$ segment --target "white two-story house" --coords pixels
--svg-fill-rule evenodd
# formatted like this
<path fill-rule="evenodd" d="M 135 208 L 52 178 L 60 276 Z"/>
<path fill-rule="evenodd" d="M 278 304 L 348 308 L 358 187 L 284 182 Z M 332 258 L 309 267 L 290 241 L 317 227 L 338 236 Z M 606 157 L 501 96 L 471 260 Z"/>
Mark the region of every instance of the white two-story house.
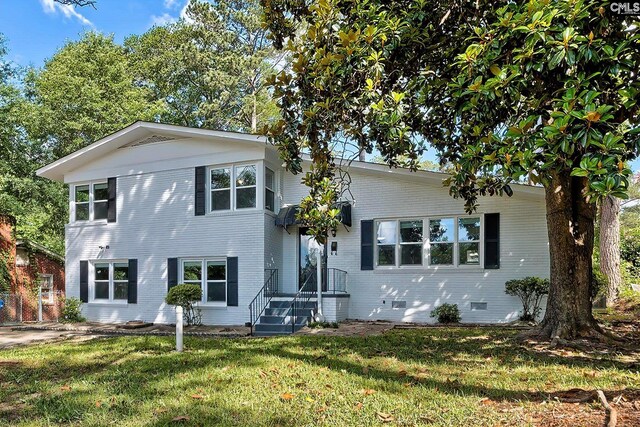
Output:
<path fill-rule="evenodd" d="M 505 294 L 505 281 L 526 276 L 549 277 L 548 241 L 543 189 L 531 186 L 515 185 L 513 196 L 481 199 L 477 213 L 465 214 L 462 201 L 453 199 L 441 182 L 446 175 L 430 172 L 412 172 L 364 162 L 354 162 L 349 166 L 352 199 L 340 202 L 342 225 L 323 247 L 307 236 L 303 225 L 296 222 L 296 205 L 307 192 L 299 177 L 283 171 L 276 149 L 259 136 L 143 122 L 138 122 L 38 170 L 38 175 L 68 184 L 70 217 L 66 230 L 66 293 L 84 301 L 83 313 L 89 320 L 104 322 L 139 320 L 157 323 L 175 323 L 175 310 L 164 302 L 168 289 L 183 282 L 202 286 L 202 301 L 198 304 L 204 324 L 229 325 L 253 324 L 260 333 L 277 333 L 295 329 L 291 324 L 304 323 L 312 311 L 317 311 L 317 251 L 321 251 L 322 313 L 330 322 L 348 319 L 431 322 L 430 312 L 442 303 L 458 304 L 463 322 L 507 322 L 517 319 L 521 307 L 518 299 Z"/>

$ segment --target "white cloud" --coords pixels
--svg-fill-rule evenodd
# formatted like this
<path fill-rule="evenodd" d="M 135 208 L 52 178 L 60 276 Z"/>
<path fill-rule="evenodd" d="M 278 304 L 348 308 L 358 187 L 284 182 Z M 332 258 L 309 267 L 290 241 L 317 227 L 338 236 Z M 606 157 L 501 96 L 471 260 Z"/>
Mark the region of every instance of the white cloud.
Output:
<path fill-rule="evenodd" d="M 177 18 L 173 16 L 168 13 L 165 13 L 159 16 L 155 15 L 151 15 L 151 25 L 163 26 L 164 25 L 178 21 L 177 20 Z"/>
<path fill-rule="evenodd" d="M 189 5 L 190 1 L 188 0 L 187 0 L 180 12 L 180 18 L 184 20 L 185 22 L 192 23 L 193 21 L 187 14 L 187 9 Z"/>
<path fill-rule="evenodd" d="M 50 14 L 56 14 L 59 12 L 63 14 L 67 19 L 75 18 L 83 25 L 95 27 L 93 23 L 77 11 L 75 9 L 73 5 L 65 5 L 58 3 L 53 0 L 39 0 L 42 6 L 45 13 Z"/>
<path fill-rule="evenodd" d="M 167 9 L 172 9 L 177 6 L 178 0 L 164 0 L 164 7 Z"/>

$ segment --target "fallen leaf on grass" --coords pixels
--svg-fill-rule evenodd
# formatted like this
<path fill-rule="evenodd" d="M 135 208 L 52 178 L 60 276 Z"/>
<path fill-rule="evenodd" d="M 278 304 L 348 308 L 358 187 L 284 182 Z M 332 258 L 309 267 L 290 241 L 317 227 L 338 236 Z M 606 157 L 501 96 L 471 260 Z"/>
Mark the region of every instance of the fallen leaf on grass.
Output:
<path fill-rule="evenodd" d="M 203 399 L 204 397 L 202 395 L 198 394 L 192 394 L 190 397 L 193 399 Z"/>
<path fill-rule="evenodd" d="M 481 399 L 480 400 L 480 404 L 485 406 L 494 404 L 495 402 L 490 399 L 491 398 L 485 397 Z"/>
<path fill-rule="evenodd" d="M 190 417 L 188 416 L 177 416 L 172 419 L 173 422 L 185 422 L 190 420 Z"/>
<path fill-rule="evenodd" d="M 390 414 L 382 412 L 376 412 L 377 417 L 384 423 L 390 422 L 394 420 L 395 418 Z"/>
<path fill-rule="evenodd" d="M 96 401 L 95 403 L 95 407 L 98 408 L 100 408 L 102 406 L 102 402 L 100 401 Z"/>
<path fill-rule="evenodd" d="M 398 375 L 401 376 L 405 376 L 407 375 L 407 371 L 403 369 L 403 370 L 398 371 Z"/>
<path fill-rule="evenodd" d="M 294 395 L 289 393 L 284 393 L 279 397 L 284 400 L 290 400 L 294 398 Z"/>
<path fill-rule="evenodd" d="M 374 394 L 375 392 L 375 390 L 371 389 L 364 389 L 360 391 L 362 392 L 361 393 L 365 395 L 365 396 Z"/>
<path fill-rule="evenodd" d="M 306 397 L 305 401 L 306 400 L 308 402 L 315 402 L 315 400 L 309 397 Z"/>
<path fill-rule="evenodd" d="M 356 411 L 360 411 L 363 407 L 363 403 L 359 402 L 358 401 L 355 405 L 355 409 Z"/>
<path fill-rule="evenodd" d="M 61 386 L 60 389 L 62 391 L 70 391 L 71 389 L 72 388 L 68 385 L 63 385 L 65 386 Z"/>

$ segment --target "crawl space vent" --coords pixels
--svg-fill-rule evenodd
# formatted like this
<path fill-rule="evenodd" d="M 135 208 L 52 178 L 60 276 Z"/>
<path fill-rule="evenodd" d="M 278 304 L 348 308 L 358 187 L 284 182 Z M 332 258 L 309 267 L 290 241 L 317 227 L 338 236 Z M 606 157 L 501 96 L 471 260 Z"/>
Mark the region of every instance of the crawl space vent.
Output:
<path fill-rule="evenodd" d="M 485 302 L 471 302 L 471 311 L 487 310 L 487 305 L 489 305 Z"/>
<path fill-rule="evenodd" d="M 395 309 L 406 308 L 406 301 L 392 301 L 392 309 Z"/>

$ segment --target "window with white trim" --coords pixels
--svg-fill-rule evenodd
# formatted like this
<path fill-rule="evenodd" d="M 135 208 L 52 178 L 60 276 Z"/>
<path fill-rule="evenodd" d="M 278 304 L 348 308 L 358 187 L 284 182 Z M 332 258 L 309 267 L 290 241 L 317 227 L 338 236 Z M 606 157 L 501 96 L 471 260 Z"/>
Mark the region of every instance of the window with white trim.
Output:
<path fill-rule="evenodd" d="M 237 210 L 256 208 L 257 204 L 257 168 L 255 164 L 249 165 L 241 165 L 218 167 L 213 167 L 209 169 L 209 174 L 210 178 L 209 185 L 209 212 Z"/>
<path fill-rule="evenodd" d="M 275 186 L 276 182 L 275 177 L 275 172 L 265 166 L 265 209 L 275 212 Z"/>
<path fill-rule="evenodd" d="M 256 165 L 246 165 L 244 166 L 235 166 L 235 208 L 239 209 L 256 208 Z"/>
<path fill-rule="evenodd" d="M 128 290 L 129 268 L 128 261 L 104 261 L 100 260 L 93 263 L 93 290 L 92 299 L 95 301 L 107 301 L 126 302 L 128 299 Z"/>
<path fill-rule="evenodd" d="M 212 259 L 187 259 L 181 260 L 181 272 L 180 283 L 199 285 L 202 289 L 202 302 L 213 304 L 226 304 L 226 290 L 227 286 L 226 277 L 226 259 Z"/>
<path fill-rule="evenodd" d="M 481 216 L 452 216 L 435 218 L 380 220 L 376 221 L 376 247 L 375 254 L 376 266 L 381 268 L 435 266 L 463 267 L 468 266 L 479 266 L 481 254 Z"/>
<path fill-rule="evenodd" d="M 78 184 L 73 186 L 73 198 L 74 216 L 74 222 L 102 220 L 107 220 L 108 200 L 108 186 L 107 182 L 92 182 L 88 183 Z"/>

